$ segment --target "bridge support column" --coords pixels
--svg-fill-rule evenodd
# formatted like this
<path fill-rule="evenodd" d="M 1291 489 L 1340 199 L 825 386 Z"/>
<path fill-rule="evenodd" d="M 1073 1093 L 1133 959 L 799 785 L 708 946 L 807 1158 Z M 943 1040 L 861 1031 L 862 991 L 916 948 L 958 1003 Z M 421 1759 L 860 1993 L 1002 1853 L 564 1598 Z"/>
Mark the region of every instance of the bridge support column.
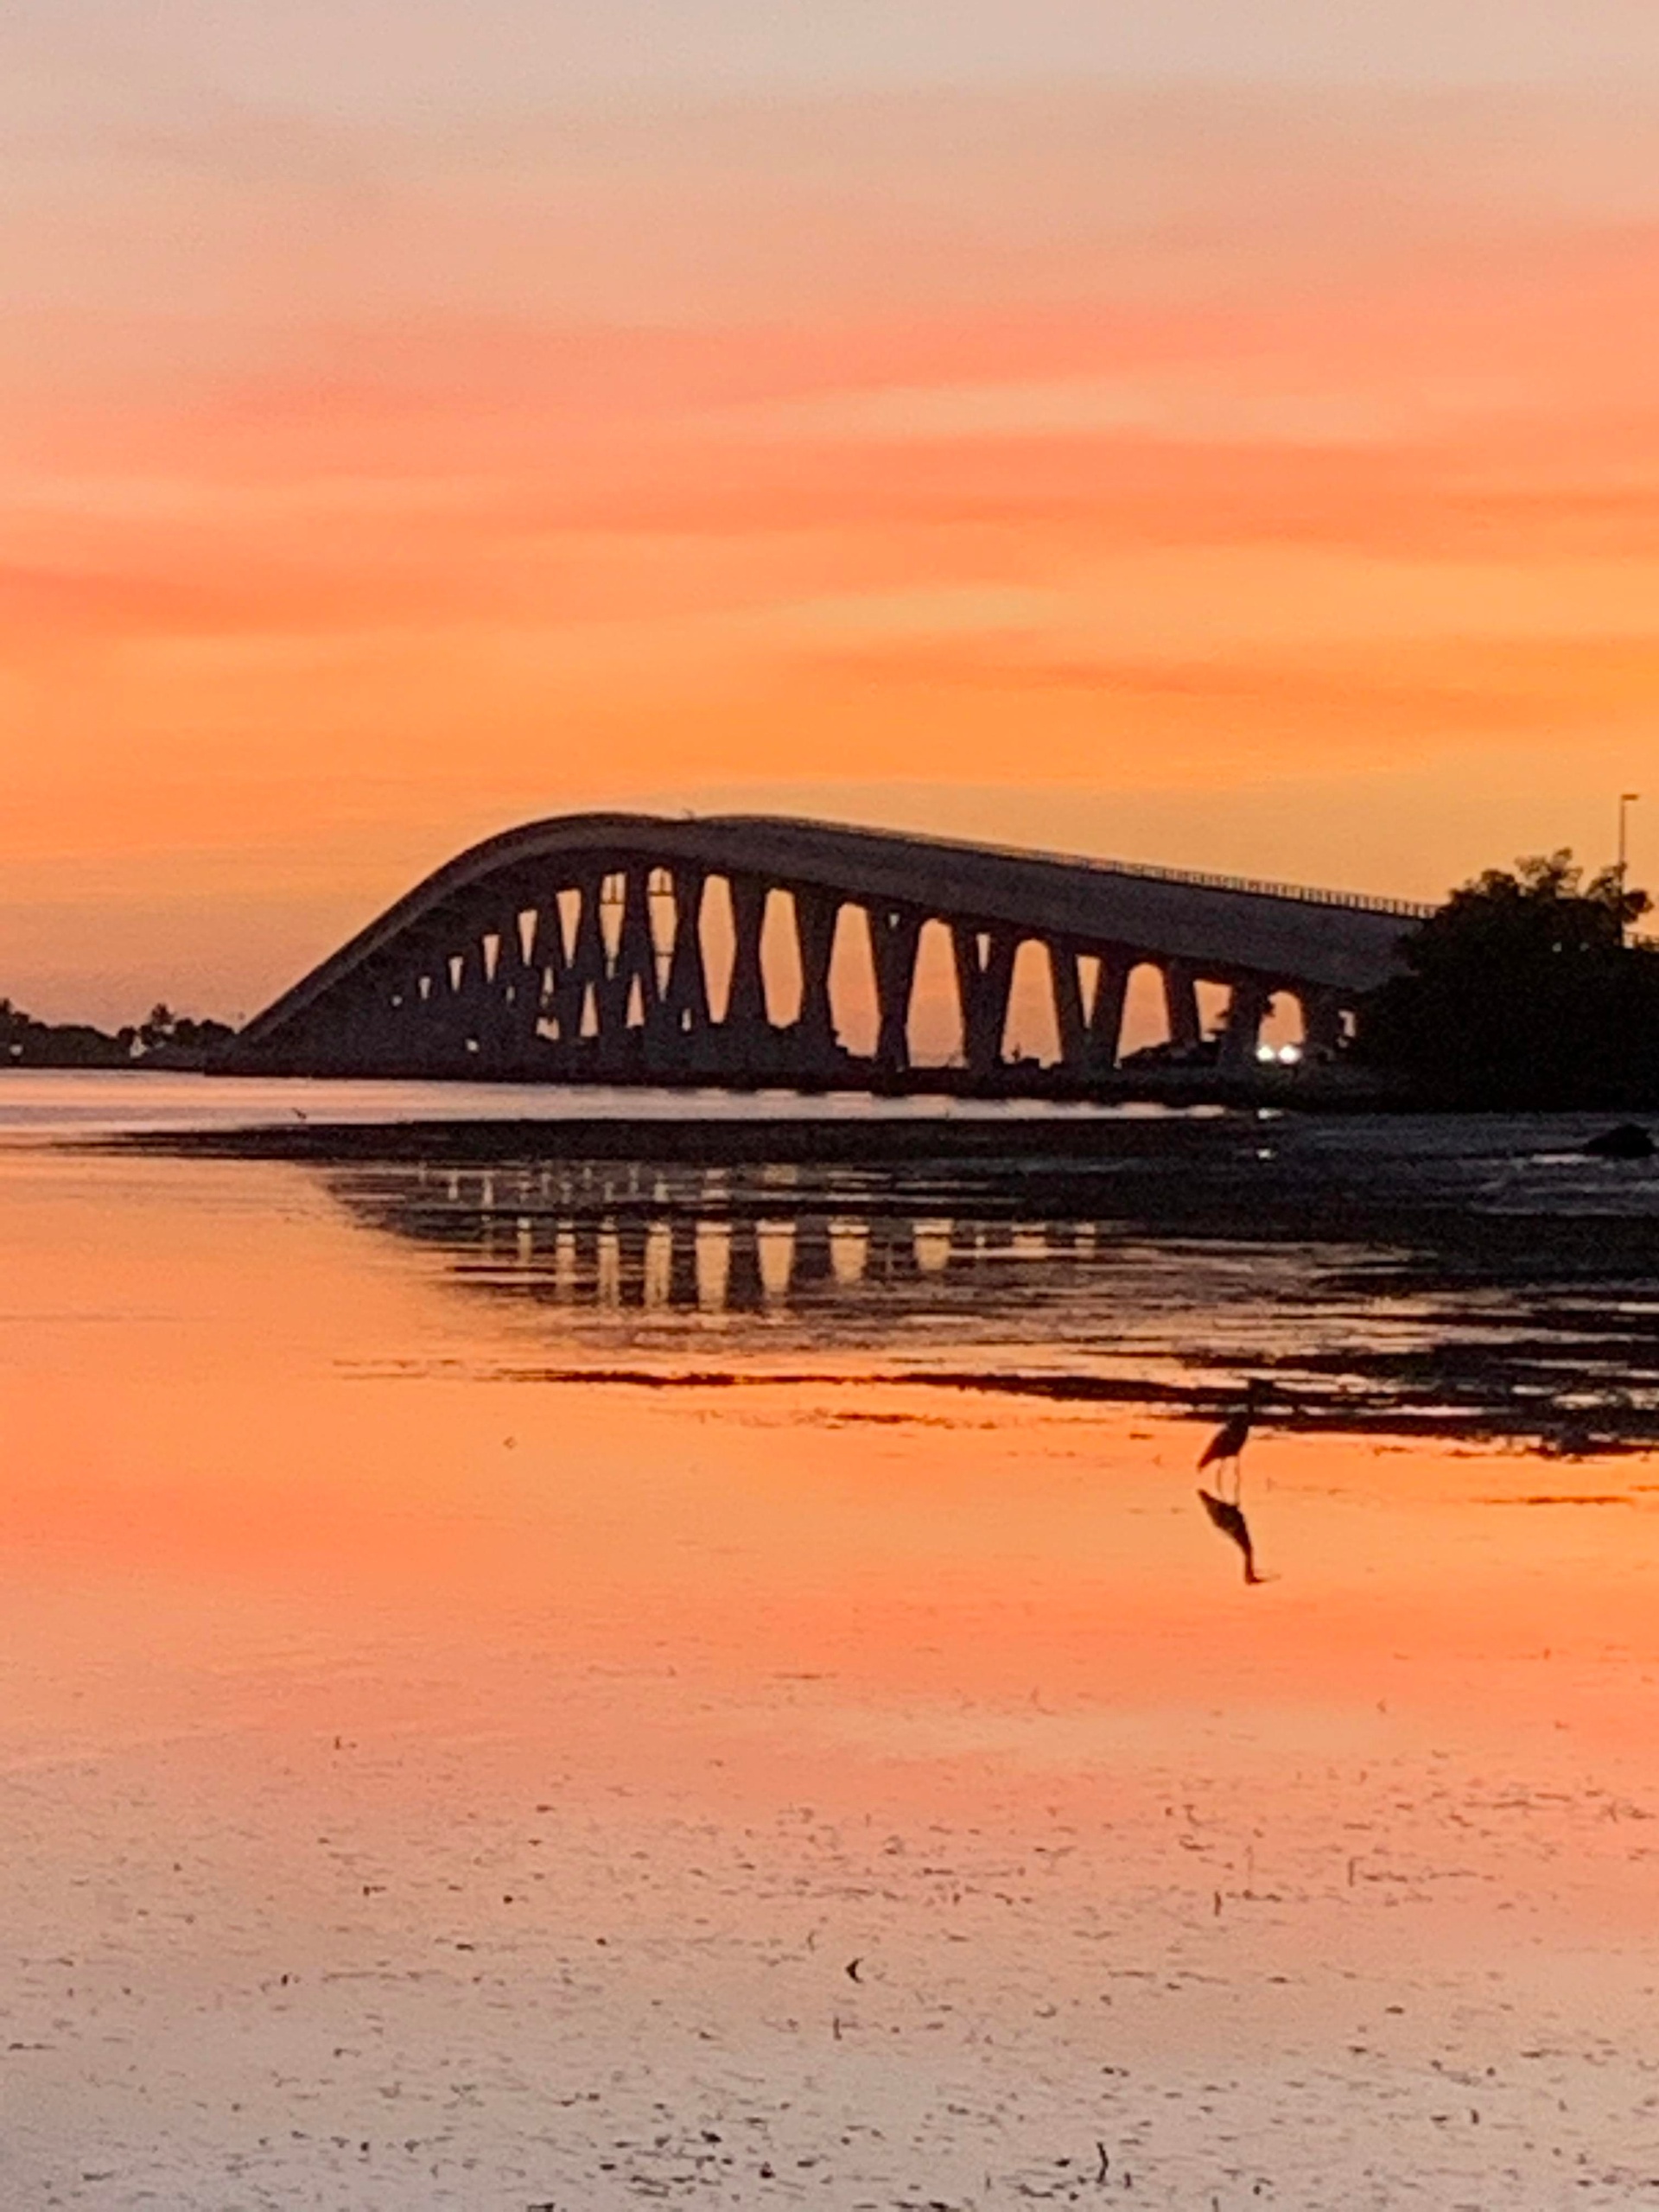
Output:
<path fill-rule="evenodd" d="M 1265 984 L 1253 979 L 1236 982 L 1232 985 L 1220 1047 L 1220 1064 L 1233 1073 L 1244 1073 L 1255 1068 L 1262 1027 L 1271 1007 L 1272 993 Z"/>
<path fill-rule="evenodd" d="M 724 1023 L 728 1031 L 753 1033 L 765 1027 L 768 1018 L 763 960 L 763 934 L 769 887 L 763 880 L 749 877 L 734 877 L 729 880 L 734 938 L 731 976 Z"/>
<path fill-rule="evenodd" d="M 489 1029 L 493 1009 L 482 933 L 473 936 L 457 953 L 452 953 L 440 963 L 440 988 L 444 988 L 443 1020 L 446 1049 L 459 1069 L 477 1068 L 484 1058 L 484 1041 Z"/>
<path fill-rule="evenodd" d="M 492 1070 L 504 1069 L 523 1059 L 527 1044 L 524 1020 L 524 1002 L 539 999 L 539 980 L 526 960 L 517 905 L 493 918 L 488 933 L 496 938 L 495 957 L 490 976 L 487 1030 L 482 1039 L 485 1060 Z M 533 1034 L 533 1014 L 529 1033 Z"/>
<path fill-rule="evenodd" d="M 1103 952 L 1097 956 L 1097 971 L 1091 999 L 1085 1011 L 1081 966 L 1082 956 L 1075 944 L 1052 940 L 1048 947 L 1057 1027 L 1063 1067 L 1073 1074 L 1109 1073 L 1117 1064 L 1124 1005 L 1132 966 L 1128 956 L 1116 952 Z"/>
<path fill-rule="evenodd" d="M 360 1071 L 395 1072 L 399 1011 L 391 1002 L 397 987 L 391 974 L 370 969 L 353 979 L 343 1027 L 350 1039 L 350 1062 Z"/>
<path fill-rule="evenodd" d="M 1089 1022 L 1089 1061 L 1092 1069 L 1109 1073 L 1116 1068 L 1120 1055 L 1124 1011 L 1130 977 L 1135 964 L 1128 955 L 1115 951 L 1101 953 Z"/>
<path fill-rule="evenodd" d="M 951 935 L 961 1009 L 963 1058 L 971 1074 L 988 1077 L 1000 1065 L 1015 958 L 1020 941 L 1017 933 L 1004 930 L 979 930 L 971 925 L 952 924 Z"/>
<path fill-rule="evenodd" d="M 635 861 L 625 872 L 622 913 L 616 952 L 598 987 L 600 1034 L 612 1039 L 627 1033 L 631 1004 L 636 985 L 640 995 L 642 1022 L 648 1022 L 658 1003 L 659 993 L 649 899 L 651 869 L 647 865 Z"/>
<path fill-rule="evenodd" d="M 867 906 L 879 1012 L 875 1060 L 884 1074 L 903 1073 L 909 1066 L 908 1023 L 922 917 L 909 909 Z"/>
<path fill-rule="evenodd" d="M 387 984 L 384 1030 L 388 1071 L 397 1075 L 423 1072 L 432 1060 L 429 963 L 421 947 L 403 947 L 401 962 Z M 324 1051 L 312 1056 L 307 1064 L 313 1068 L 325 1067 L 332 1055 L 325 1046 Z"/>
<path fill-rule="evenodd" d="M 1177 1052 L 1189 1052 L 1202 1043 L 1202 1028 L 1194 973 L 1185 962 L 1172 960 L 1163 963 L 1162 978 L 1170 1045 Z"/>
<path fill-rule="evenodd" d="M 1065 940 L 1049 939 L 1045 946 L 1050 969 L 1051 984 L 1061 1065 L 1070 1071 L 1081 1074 L 1086 1064 L 1087 1038 L 1078 953 L 1075 945 Z"/>
<path fill-rule="evenodd" d="M 596 1025 L 598 1019 L 598 996 L 606 981 L 607 963 L 601 909 L 603 875 L 591 871 L 576 880 L 579 905 L 570 957 L 555 993 L 556 1020 L 560 1044 L 570 1046 L 582 1035 L 589 992 L 594 994 Z"/>
<path fill-rule="evenodd" d="M 568 962 L 562 914 L 556 896 L 537 902 L 533 912 L 531 932 L 525 969 L 523 995 L 516 1007 L 519 1046 L 528 1053 L 537 1049 L 538 1025 L 543 1018 L 556 1019 Z"/>
<path fill-rule="evenodd" d="M 1342 1044 L 1344 1034 L 1344 1010 L 1340 1001 L 1332 992 L 1306 988 L 1297 994 L 1302 1019 L 1304 1052 L 1310 1056 L 1327 1057 L 1336 1052 Z"/>
<path fill-rule="evenodd" d="M 834 893 L 815 887 L 798 887 L 791 893 L 801 975 L 800 1033 L 810 1058 L 827 1070 L 834 1065 L 837 1041 L 830 988 L 833 950 L 841 902 Z"/>
<path fill-rule="evenodd" d="M 674 929 L 665 985 L 652 1023 L 656 1037 L 664 1040 L 671 1054 L 683 1056 L 685 1034 L 709 1027 L 709 1010 L 702 939 L 702 912 L 707 879 L 700 868 L 677 867 L 671 873 Z"/>

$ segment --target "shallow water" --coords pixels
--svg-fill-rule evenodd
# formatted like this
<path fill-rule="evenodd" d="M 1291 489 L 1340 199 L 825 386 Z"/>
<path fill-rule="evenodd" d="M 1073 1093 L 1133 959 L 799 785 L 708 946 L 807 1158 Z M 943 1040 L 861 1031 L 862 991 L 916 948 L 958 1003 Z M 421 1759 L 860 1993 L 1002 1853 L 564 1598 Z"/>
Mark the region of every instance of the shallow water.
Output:
<path fill-rule="evenodd" d="M 234 1129 L 311 1120 L 342 1125 L 425 1121 L 475 1123 L 521 1120 L 556 1122 L 617 1112 L 635 1119 L 679 1119 L 692 1112 L 705 1118 L 836 1116 L 841 1119 L 996 1120 L 1015 1123 L 1037 1118 L 1104 1122 L 1166 1115 L 1167 1109 L 1149 1104 L 1109 1107 L 908 1097 L 875 1098 L 861 1091 L 814 1096 L 787 1090 L 751 1092 L 533 1084 L 209 1077 L 192 1074 L 0 1069 L 0 1135 L 109 1135 L 146 1131 Z"/>
<path fill-rule="evenodd" d="M 711 2205 L 978 2206 L 1108 2199 L 1167 2207 L 1622 2206 L 1659 2200 L 1658 1467 L 1643 1452 L 1537 1449 L 1296 1421 L 1329 1352 L 1353 1391 L 1363 1337 L 1473 1340 L 1494 1287 L 1433 1273 L 1432 1250 L 1121 1234 L 1109 1222 L 1007 1216 L 871 1175 L 826 1190 L 801 1172 L 624 1192 L 608 1167 L 339 1166 L 69 1152 L 0 1147 L 0 1365 L 3 1425 L 0 2203 L 181 2209 Z M 1246 1454 L 1245 1502 L 1268 1584 L 1253 1590 L 1194 1499 L 1192 1397 L 1223 1396 L 1248 1361 L 1288 1395 Z M 1178 1393 L 1161 1406 L 1021 1394 L 1010 1379 L 1142 1376 Z"/>

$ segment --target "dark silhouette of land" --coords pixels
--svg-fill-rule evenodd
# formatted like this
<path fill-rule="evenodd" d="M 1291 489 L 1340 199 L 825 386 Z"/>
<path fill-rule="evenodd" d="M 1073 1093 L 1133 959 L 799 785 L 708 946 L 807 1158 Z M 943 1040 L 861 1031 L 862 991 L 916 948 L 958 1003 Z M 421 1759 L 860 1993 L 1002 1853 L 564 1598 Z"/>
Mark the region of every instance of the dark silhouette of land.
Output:
<path fill-rule="evenodd" d="M 33 1017 L 7 998 L 0 1000 L 0 1067 L 205 1070 L 234 1038 L 234 1029 L 224 1023 L 176 1015 L 165 1003 L 156 1006 L 146 1020 L 108 1033 L 85 1023 L 49 1024 Z"/>
<path fill-rule="evenodd" d="M 1370 995 L 1361 1008 L 1356 1048 L 1358 1061 L 1400 1080 L 1416 1103 L 1448 1107 L 1618 1109 L 1659 1104 L 1659 946 L 1627 944 L 1629 930 L 1652 904 L 1644 891 L 1626 889 L 1621 869 L 1605 869 L 1586 884 L 1568 850 L 1518 861 L 1513 872 L 1491 870 L 1464 887 L 1402 942 L 1404 970 Z"/>

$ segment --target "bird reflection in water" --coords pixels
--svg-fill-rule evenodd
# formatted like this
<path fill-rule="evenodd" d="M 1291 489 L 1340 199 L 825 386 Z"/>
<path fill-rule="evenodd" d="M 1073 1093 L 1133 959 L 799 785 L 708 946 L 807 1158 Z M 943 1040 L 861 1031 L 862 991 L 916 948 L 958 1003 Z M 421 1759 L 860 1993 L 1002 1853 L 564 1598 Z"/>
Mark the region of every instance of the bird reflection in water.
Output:
<path fill-rule="evenodd" d="M 1253 1541 L 1245 1517 L 1237 1503 L 1214 1495 L 1200 1487 L 1198 1494 L 1213 1525 L 1240 1548 L 1243 1560 L 1243 1580 L 1247 1585 L 1257 1585 L 1274 1578 L 1260 1573 L 1255 1566 Z"/>
<path fill-rule="evenodd" d="M 1242 1454 L 1252 1432 L 1255 1411 L 1263 1390 L 1259 1379 L 1249 1379 L 1243 1402 L 1209 1440 L 1197 1464 L 1199 1473 L 1211 1465 L 1217 1466 L 1218 1495 L 1199 1486 L 1198 1495 L 1211 1523 L 1238 1548 L 1243 1555 L 1244 1582 L 1253 1586 L 1271 1579 L 1256 1569 L 1252 1536 L 1240 1503 Z M 1224 1470 L 1231 1465 L 1233 1497 L 1225 1496 Z"/>

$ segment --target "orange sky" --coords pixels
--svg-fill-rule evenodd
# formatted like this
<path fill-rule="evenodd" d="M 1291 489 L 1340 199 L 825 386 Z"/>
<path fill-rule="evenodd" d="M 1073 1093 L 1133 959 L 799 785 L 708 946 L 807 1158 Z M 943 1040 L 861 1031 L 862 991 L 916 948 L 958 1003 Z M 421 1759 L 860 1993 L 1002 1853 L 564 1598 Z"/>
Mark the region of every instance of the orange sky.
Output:
<path fill-rule="evenodd" d="M 284 8 L 181 0 L 144 15 L 24 2 L 0 31 L 0 242 L 10 310 L 0 340 L 1 988 L 43 1014 L 128 1017 L 157 996 L 245 1014 L 458 844 L 518 817 L 588 804 L 765 805 L 1417 894 L 1542 844 L 1605 856 L 1617 791 L 1644 785 L 1659 685 L 1659 17 L 1618 0 L 1363 10 L 1282 0 L 1249 14 L 1182 0 L 1134 30 L 1099 7 L 814 0 L 782 16 L 750 0 L 622 0 L 606 11 L 449 0 Z"/>

